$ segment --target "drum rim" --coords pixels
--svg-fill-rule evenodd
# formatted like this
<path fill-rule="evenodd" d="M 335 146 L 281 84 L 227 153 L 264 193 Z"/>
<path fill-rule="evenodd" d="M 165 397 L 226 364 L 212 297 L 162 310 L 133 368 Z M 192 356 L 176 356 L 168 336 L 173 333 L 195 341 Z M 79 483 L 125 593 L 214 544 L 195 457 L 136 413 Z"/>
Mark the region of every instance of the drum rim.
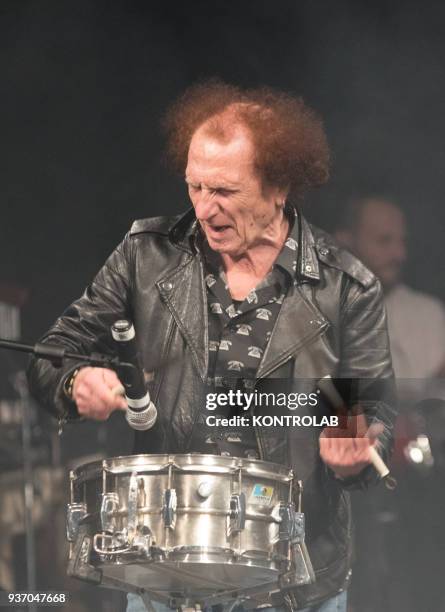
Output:
<path fill-rule="evenodd" d="M 118 475 L 135 472 L 139 473 L 150 472 L 154 473 L 167 471 L 170 465 L 187 474 L 191 474 L 200 472 L 218 474 L 237 474 L 241 468 L 242 475 L 269 479 L 282 482 L 290 482 L 293 478 L 293 471 L 287 466 L 267 461 L 255 459 L 222 456 L 218 455 L 194 453 L 172 453 L 168 454 L 145 454 L 125 455 L 89 462 L 74 469 L 69 472 L 73 481 L 94 479 L 105 472 Z"/>

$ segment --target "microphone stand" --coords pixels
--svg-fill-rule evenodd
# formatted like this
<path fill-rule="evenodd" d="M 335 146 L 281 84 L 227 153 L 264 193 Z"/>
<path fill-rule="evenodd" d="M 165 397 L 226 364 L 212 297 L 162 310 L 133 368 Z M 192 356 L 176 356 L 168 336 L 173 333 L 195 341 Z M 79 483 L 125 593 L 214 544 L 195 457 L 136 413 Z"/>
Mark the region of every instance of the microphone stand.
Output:
<path fill-rule="evenodd" d="M 27 353 L 43 359 L 50 360 L 55 367 L 61 367 L 65 360 L 75 360 L 91 366 L 102 367 L 110 367 L 112 368 L 133 366 L 124 362 L 120 362 L 118 358 L 95 352 L 88 355 L 70 352 L 66 348 L 55 345 L 42 343 L 38 343 L 31 345 L 0 338 L 0 349 L 10 350 Z"/>
<path fill-rule="evenodd" d="M 24 484 L 24 512 L 26 547 L 27 591 L 36 591 L 36 573 L 35 538 L 32 511 L 34 493 L 33 470 L 31 448 L 31 427 L 29 417 L 29 397 L 24 372 L 20 372 L 15 378 L 14 385 L 19 395 L 22 413 L 22 441 Z M 0 338 L 0 349 L 10 350 L 27 353 L 51 361 L 55 367 L 60 367 L 67 360 L 74 360 L 91 366 L 116 368 L 121 367 L 133 367 L 131 364 L 120 362 L 118 358 L 99 353 L 92 353 L 88 355 L 73 353 L 62 347 L 55 345 L 40 343 L 31 345 Z M 30 612 L 37 612 L 36 606 L 32 603 L 29 607 Z"/>
<path fill-rule="evenodd" d="M 20 398 L 21 411 L 22 415 L 22 442 L 23 464 L 23 484 L 24 506 L 25 541 L 26 549 L 26 558 L 27 590 L 30 592 L 36 591 L 36 565 L 35 534 L 33 520 L 34 487 L 33 466 L 33 462 L 31 444 L 31 426 L 30 407 L 28 389 L 26 383 L 25 373 L 21 371 L 14 376 L 13 384 Z M 37 612 L 37 606 L 33 602 L 28 608 L 30 612 Z"/>

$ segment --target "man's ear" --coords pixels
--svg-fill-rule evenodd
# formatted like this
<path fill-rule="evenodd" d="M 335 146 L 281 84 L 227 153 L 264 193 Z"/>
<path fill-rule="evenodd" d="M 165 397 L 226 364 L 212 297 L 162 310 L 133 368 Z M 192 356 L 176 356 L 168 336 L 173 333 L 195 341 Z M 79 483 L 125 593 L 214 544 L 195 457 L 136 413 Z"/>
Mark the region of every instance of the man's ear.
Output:
<path fill-rule="evenodd" d="M 274 194 L 275 198 L 276 206 L 280 208 L 284 208 L 287 199 L 289 194 L 290 188 L 288 187 L 284 187 L 286 188 L 276 188 Z"/>
<path fill-rule="evenodd" d="M 338 242 L 344 247 L 352 251 L 354 242 L 352 233 L 350 231 L 346 230 L 337 230 L 333 233 Z"/>

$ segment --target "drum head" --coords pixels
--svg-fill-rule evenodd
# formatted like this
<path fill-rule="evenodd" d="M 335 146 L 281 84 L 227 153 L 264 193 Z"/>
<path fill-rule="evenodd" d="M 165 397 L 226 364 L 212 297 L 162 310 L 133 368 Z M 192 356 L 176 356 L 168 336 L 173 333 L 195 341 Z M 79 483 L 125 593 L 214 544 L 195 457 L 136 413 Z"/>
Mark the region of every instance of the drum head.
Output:
<path fill-rule="evenodd" d="M 271 567 L 263 567 L 261 562 L 245 559 L 243 563 L 237 558 L 236 562 L 231 555 L 227 555 L 225 561 L 221 551 L 216 551 L 215 558 L 209 553 L 202 553 L 198 562 L 194 562 L 187 558 L 183 561 L 175 561 L 171 560 L 153 563 L 138 563 L 122 565 L 106 565 L 102 566 L 104 585 L 105 587 L 107 579 L 115 579 L 132 588 L 141 588 L 153 594 L 155 599 L 173 598 L 183 601 L 191 599 L 198 601 L 203 601 L 220 593 L 240 592 L 247 589 L 262 588 L 264 584 L 277 582 L 279 575 L 278 570 Z M 198 560 L 199 555 L 196 553 L 191 556 Z"/>
<path fill-rule="evenodd" d="M 88 480 L 99 476 L 103 470 L 115 474 L 136 472 L 140 473 L 159 472 L 166 471 L 171 464 L 177 469 L 188 472 L 201 471 L 212 473 L 232 473 L 240 469 L 245 473 L 260 477 L 269 478 L 283 482 L 289 482 L 292 478 L 292 471 L 285 466 L 260 460 L 192 453 L 193 454 L 177 454 L 173 455 L 165 454 L 143 454 L 117 457 L 88 463 L 72 471 L 72 479 L 77 480 Z"/>

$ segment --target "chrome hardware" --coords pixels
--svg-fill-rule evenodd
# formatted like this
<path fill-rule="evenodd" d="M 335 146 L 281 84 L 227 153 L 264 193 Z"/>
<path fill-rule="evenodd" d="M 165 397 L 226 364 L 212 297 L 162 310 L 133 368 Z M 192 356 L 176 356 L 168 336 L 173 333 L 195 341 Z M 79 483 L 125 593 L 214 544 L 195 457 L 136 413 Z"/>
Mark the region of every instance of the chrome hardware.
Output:
<path fill-rule="evenodd" d="M 176 519 L 177 497 L 175 489 L 168 488 L 164 492 L 164 503 L 162 513 L 165 527 L 168 527 L 174 530 Z"/>
<path fill-rule="evenodd" d="M 67 506 L 67 520 L 66 524 L 67 536 L 67 540 L 70 542 L 74 542 L 78 534 L 80 521 L 86 516 L 87 512 L 87 508 L 85 503 L 69 503 Z"/>
<path fill-rule="evenodd" d="M 136 531 L 137 512 L 138 490 L 138 483 L 137 472 L 132 472 L 129 482 L 128 502 L 127 507 L 127 528 L 128 540 L 131 544 Z"/>
<path fill-rule="evenodd" d="M 245 494 L 241 492 L 242 493 L 236 494 L 232 494 L 230 500 L 230 508 L 228 528 L 228 535 L 230 536 L 235 533 L 242 531 L 245 527 L 246 509 L 246 499 Z"/>
<path fill-rule="evenodd" d="M 296 512 L 292 503 L 280 504 L 278 511 L 280 519 L 279 526 L 279 541 L 289 541 L 288 560 L 288 564 L 289 570 L 280 577 L 280 584 L 281 588 L 290 588 L 304 584 L 309 584 L 315 582 L 315 576 L 306 546 L 304 541 L 305 537 L 305 518 L 303 512 Z"/>
<path fill-rule="evenodd" d="M 293 543 L 299 543 L 304 542 L 305 536 L 305 515 L 301 512 L 294 512 L 293 523 L 293 531 L 291 541 Z"/>
<path fill-rule="evenodd" d="M 102 530 L 103 532 L 114 533 L 116 526 L 116 519 L 114 513 L 118 510 L 119 506 L 119 499 L 118 494 L 113 492 L 114 493 L 106 493 L 102 495 L 101 509 L 100 512 Z"/>
<path fill-rule="evenodd" d="M 198 484 L 197 492 L 198 494 L 201 498 L 206 499 L 211 495 L 212 491 L 212 483 L 209 481 L 203 481 Z"/>
<path fill-rule="evenodd" d="M 315 575 L 305 543 L 301 542 L 302 543 L 291 543 L 290 548 L 290 567 L 289 571 L 281 575 L 279 581 L 280 587 L 284 589 L 311 583 L 315 582 Z"/>
<path fill-rule="evenodd" d="M 305 518 L 303 512 L 296 512 L 292 503 L 280 504 L 278 509 L 279 517 L 279 541 L 288 541 L 292 543 L 300 543 L 304 541 L 305 533 Z"/>
<path fill-rule="evenodd" d="M 116 533 L 112 534 L 102 533 L 98 533 L 94 535 L 93 542 L 93 547 L 96 552 L 102 555 L 115 555 L 129 552 L 131 548 L 128 543 L 125 533 Z"/>
<path fill-rule="evenodd" d="M 303 484 L 301 480 L 298 480 L 297 483 L 297 488 L 298 502 L 296 506 L 298 512 L 301 512 L 302 510 L 302 500 L 303 488 Z"/>
<path fill-rule="evenodd" d="M 94 567 L 90 562 L 90 556 L 92 549 L 92 540 L 91 536 L 87 534 L 89 527 L 88 523 L 80 523 L 77 535 L 76 540 L 72 546 L 72 553 L 70 553 L 70 557 L 67 569 L 67 575 L 86 580 L 91 583 L 97 584 L 101 583 L 102 577 L 102 571 Z"/>
<path fill-rule="evenodd" d="M 150 552 L 150 548 L 153 544 L 153 540 L 151 531 L 147 526 L 139 525 L 137 529 L 136 533 L 133 539 L 133 549 L 146 555 L 144 556 L 149 556 Z"/>
<path fill-rule="evenodd" d="M 138 526 L 132 542 L 129 542 L 126 531 L 111 534 L 101 533 L 95 534 L 93 540 L 93 547 L 96 552 L 102 555 L 122 555 L 126 553 L 141 553 L 147 558 L 150 554 L 150 548 L 152 545 L 152 535 L 150 529 L 144 526 Z"/>

